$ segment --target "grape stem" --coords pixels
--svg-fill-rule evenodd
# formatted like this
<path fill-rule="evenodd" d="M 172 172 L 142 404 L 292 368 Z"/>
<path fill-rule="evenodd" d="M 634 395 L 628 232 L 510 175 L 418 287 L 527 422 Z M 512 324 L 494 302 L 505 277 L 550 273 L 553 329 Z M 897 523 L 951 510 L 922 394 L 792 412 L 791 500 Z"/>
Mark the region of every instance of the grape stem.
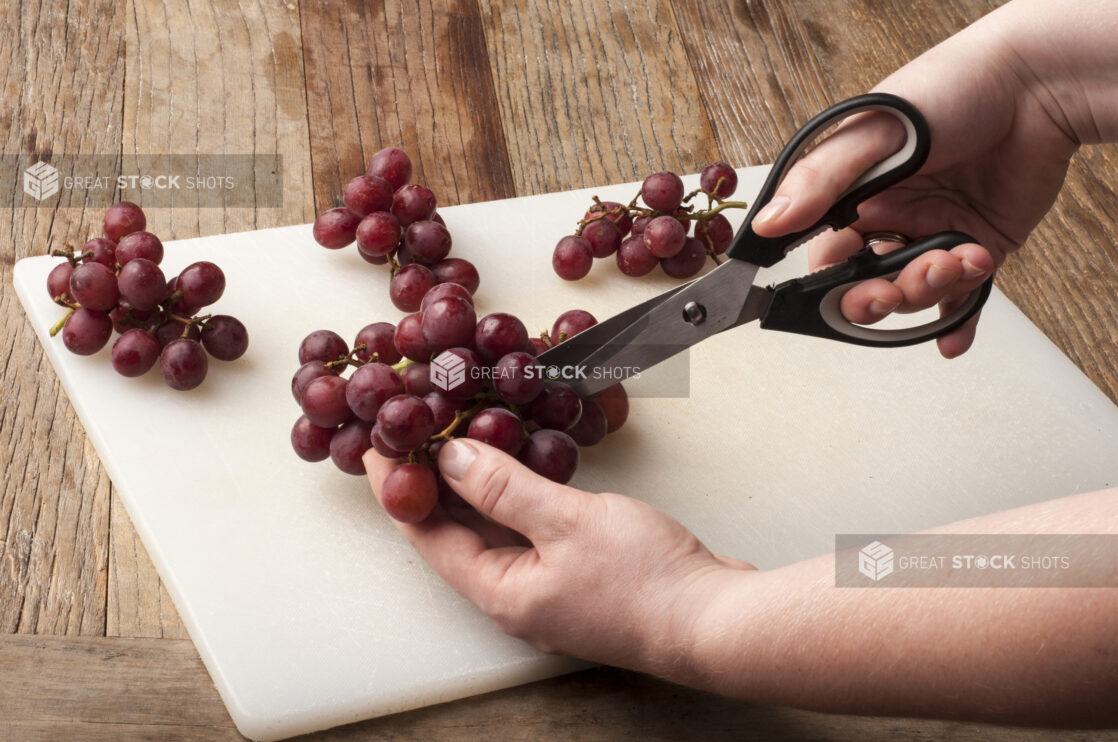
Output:
<path fill-rule="evenodd" d="M 427 442 L 426 447 L 429 448 L 430 444 L 434 442 L 449 440 L 460 424 L 464 421 L 470 419 L 484 409 L 486 404 L 491 401 L 487 395 L 480 395 L 480 399 L 470 408 L 464 411 L 456 411 L 454 419 L 445 429 L 434 435 Z"/>
<path fill-rule="evenodd" d="M 49 329 L 49 336 L 52 337 L 56 336 L 59 331 L 61 331 L 67 320 L 74 312 L 76 308 L 70 307 L 61 319 L 60 319 Z"/>

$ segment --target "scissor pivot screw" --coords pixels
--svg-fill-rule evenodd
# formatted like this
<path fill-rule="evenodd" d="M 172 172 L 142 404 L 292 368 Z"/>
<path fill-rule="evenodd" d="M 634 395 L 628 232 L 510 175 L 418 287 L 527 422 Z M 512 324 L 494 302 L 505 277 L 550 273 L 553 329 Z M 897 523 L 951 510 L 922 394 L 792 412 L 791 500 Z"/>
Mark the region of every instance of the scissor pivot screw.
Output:
<path fill-rule="evenodd" d="M 692 301 L 687 303 L 683 309 L 683 315 L 685 320 L 696 326 L 702 323 L 706 317 L 706 311 L 704 307 L 696 302 Z"/>

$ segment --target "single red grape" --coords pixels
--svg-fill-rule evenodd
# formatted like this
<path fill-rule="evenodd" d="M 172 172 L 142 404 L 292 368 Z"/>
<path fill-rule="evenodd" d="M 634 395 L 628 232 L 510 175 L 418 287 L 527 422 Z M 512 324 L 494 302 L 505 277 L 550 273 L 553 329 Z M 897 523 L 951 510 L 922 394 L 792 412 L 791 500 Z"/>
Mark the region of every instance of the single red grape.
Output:
<path fill-rule="evenodd" d="M 507 409 L 496 407 L 482 410 L 471 421 L 468 428 L 467 436 L 497 448 L 512 456 L 516 456 L 524 442 L 525 436 L 522 423 L 519 417 Z"/>
<path fill-rule="evenodd" d="M 446 227 L 432 220 L 422 220 L 411 223 L 407 228 L 404 235 L 405 243 L 416 260 L 425 264 L 434 264 L 446 258 L 452 246 L 452 240 L 449 232 Z"/>
<path fill-rule="evenodd" d="M 589 244 L 594 258 L 604 258 L 616 252 L 622 241 L 621 231 L 611 219 L 599 219 L 586 224 L 582 230 L 581 235 Z"/>
<path fill-rule="evenodd" d="M 224 274 L 216 264 L 206 261 L 199 261 L 190 265 L 179 274 L 177 284 L 177 290 L 182 292 L 184 301 L 191 306 L 204 307 L 215 303 L 223 294 L 226 284 Z"/>
<path fill-rule="evenodd" d="M 69 295 L 69 281 L 74 267 L 67 261 L 57 265 L 49 272 L 47 282 L 47 289 L 51 299 L 55 299 L 59 297 Z"/>
<path fill-rule="evenodd" d="M 330 456 L 330 442 L 335 432 L 335 428 L 327 428 L 315 425 L 305 415 L 301 415 L 294 424 L 290 437 L 291 443 L 297 455 L 305 461 L 314 462 L 322 461 Z"/>
<path fill-rule="evenodd" d="M 373 354 L 376 354 L 376 361 L 390 365 L 395 364 L 401 360 L 402 356 L 395 346 L 394 341 L 395 326 L 387 322 L 378 322 L 367 325 L 357 333 L 353 345 L 355 349 L 364 343 L 365 349 L 356 351 L 355 355 L 359 360 L 367 362 L 373 359 Z"/>
<path fill-rule="evenodd" d="M 62 332 L 63 342 L 66 348 L 73 353 L 80 355 L 92 355 L 105 346 L 112 334 L 113 328 L 113 322 L 106 313 L 102 311 L 83 308 L 76 309 L 66 320 Z"/>
<path fill-rule="evenodd" d="M 348 406 L 358 418 L 368 421 L 374 421 L 380 408 L 388 399 L 404 393 L 404 384 L 397 372 L 390 366 L 383 363 L 374 362 L 366 364 L 356 369 L 348 380 L 345 393 Z"/>
<path fill-rule="evenodd" d="M 683 248 L 687 238 L 685 229 L 676 219 L 670 216 L 660 216 L 651 220 L 643 233 L 643 240 L 646 247 L 652 254 L 659 258 L 668 258 L 678 254 Z"/>
<path fill-rule="evenodd" d="M 532 351 L 533 355 L 539 356 L 551 347 L 540 338 L 536 337 L 531 337 L 529 340 L 532 346 Z"/>
<path fill-rule="evenodd" d="M 705 167 L 700 176 L 700 185 L 703 190 L 720 200 L 726 199 L 735 192 L 738 182 L 738 178 L 734 169 L 726 163 L 719 161 Z"/>
<path fill-rule="evenodd" d="M 529 409 L 529 418 L 542 428 L 566 431 L 578 421 L 582 411 L 582 401 L 572 387 L 565 383 L 557 381 L 551 381 L 546 383 L 537 397 L 533 400 Z"/>
<path fill-rule="evenodd" d="M 494 387 L 501 399 L 510 404 L 527 404 L 538 396 L 546 383 L 543 366 L 529 353 L 518 351 L 504 355 L 497 363 L 492 374 Z"/>
<path fill-rule="evenodd" d="M 362 457 L 370 446 L 371 423 L 361 420 L 349 420 L 333 433 L 329 445 L 329 455 L 336 467 L 343 472 L 352 475 L 365 475 Z"/>
<path fill-rule="evenodd" d="M 387 256 L 396 247 L 400 240 L 402 233 L 402 229 L 396 217 L 387 211 L 375 211 L 364 217 L 357 226 L 355 233 L 358 249 L 367 258 Z"/>
<path fill-rule="evenodd" d="M 435 264 L 432 269 L 438 283 L 456 283 L 464 287 L 471 295 L 475 294 L 479 286 L 480 280 L 477 269 L 468 261 L 458 258 L 447 258 Z"/>
<path fill-rule="evenodd" d="M 387 147 L 377 152 L 370 160 L 367 170 L 367 175 L 381 177 L 388 182 L 394 191 L 402 187 L 409 181 L 412 171 L 412 165 L 408 156 L 403 150 L 395 147 Z"/>
<path fill-rule="evenodd" d="M 394 336 L 394 342 L 395 346 L 402 356 L 417 362 L 427 362 L 431 360 L 432 350 L 427 346 L 422 333 L 422 326 L 423 312 L 416 312 L 401 319 L 396 328 Z"/>
<path fill-rule="evenodd" d="M 82 249 L 82 262 L 98 262 L 115 271 L 116 265 L 116 260 L 115 253 L 117 245 L 114 241 L 104 237 L 99 237 L 88 240 Z"/>
<path fill-rule="evenodd" d="M 493 364 L 506 354 L 523 350 L 528 342 L 528 332 L 523 323 L 515 316 L 505 313 L 494 313 L 484 317 L 477 323 L 474 334 L 474 344 L 481 358 L 488 364 Z"/>
<path fill-rule="evenodd" d="M 117 278 L 112 270 L 99 263 L 82 263 L 73 269 L 69 282 L 69 294 L 77 302 L 87 309 L 107 312 L 116 305 L 120 297 Z"/>
<path fill-rule="evenodd" d="M 579 450 L 573 439 L 565 433 L 556 430 L 543 429 L 533 432 L 524 444 L 519 455 L 520 461 L 537 473 L 560 484 L 565 484 L 570 481 L 576 470 L 579 462 Z"/>
<path fill-rule="evenodd" d="M 327 368 L 323 362 L 319 360 L 312 360 L 302 364 L 292 377 L 291 387 L 292 393 L 297 403 L 301 404 L 303 393 L 307 385 L 313 380 L 322 376 L 332 375 L 336 375 L 335 372 Z"/>
<path fill-rule="evenodd" d="M 634 236 L 642 235 L 648 224 L 655 217 L 647 215 L 641 215 L 634 219 L 631 231 L 631 235 Z"/>
<path fill-rule="evenodd" d="M 393 186 L 385 179 L 377 176 L 367 175 L 359 175 L 348 182 L 343 191 L 343 202 L 349 210 L 360 217 L 364 217 L 373 212 L 385 212 L 391 207 L 394 190 Z"/>
<path fill-rule="evenodd" d="M 119 242 L 122 237 L 132 233 L 144 230 L 146 226 L 146 216 L 140 207 L 132 202 L 122 201 L 110 207 L 106 212 L 103 218 L 103 231 L 106 237 L 115 242 Z"/>
<path fill-rule="evenodd" d="M 380 434 L 379 428 L 374 424 L 370 434 L 370 444 L 379 454 L 388 458 L 400 458 L 407 455 L 408 451 L 399 451 L 388 446 L 383 440 Z"/>
<path fill-rule="evenodd" d="M 438 501 L 438 489 L 435 474 L 429 467 L 416 463 L 405 463 L 392 470 L 385 480 L 382 489 L 381 502 L 387 514 L 395 520 L 407 523 L 418 523 L 427 518 L 434 509 Z"/>
<path fill-rule="evenodd" d="M 402 392 L 421 397 L 436 390 L 431 380 L 430 364 L 424 363 L 416 363 L 405 368 L 400 374 L 404 387 Z"/>
<path fill-rule="evenodd" d="M 566 236 L 560 239 L 553 251 L 552 262 L 553 269 L 560 278 L 571 281 L 578 280 L 588 275 L 593 263 L 593 252 L 590 242 L 582 236 Z"/>
<path fill-rule="evenodd" d="M 324 212 L 317 217 L 314 223 L 312 231 L 314 239 L 321 245 L 329 249 L 338 249 L 343 248 L 354 242 L 361 217 L 346 208 L 335 208 Z"/>
<path fill-rule="evenodd" d="M 603 410 L 596 400 L 592 399 L 582 400 L 582 413 L 575 425 L 565 431 L 579 446 L 587 447 L 595 445 L 601 441 L 607 433 L 607 421 Z"/>
<path fill-rule="evenodd" d="M 154 336 L 145 329 L 137 328 L 132 328 L 125 331 L 114 343 L 111 352 L 112 365 L 117 372 L 126 377 L 137 377 L 143 375 L 154 366 L 160 355 L 161 346 Z"/>
<path fill-rule="evenodd" d="M 415 222 L 429 219 L 436 209 L 436 199 L 431 190 L 424 186 L 415 184 L 401 186 L 394 194 L 391 211 L 405 228 Z"/>
<path fill-rule="evenodd" d="M 696 223 L 695 234 L 705 248 L 711 249 L 714 253 L 719 255 L 724 254 L 732 241 L 734 234 L 733 228 L 727 218 L 722 214 L 717 214 L 705 221 Z"/>
<path fill-rule="evenodd" d="M 641 196 L 647 206 L 654 210 L 668 212 L 672 212 L 680 206 L 684 193 L 684 185 L 679 176 L 672 172 L 662 171 L 648 176 L 642 183 Z"/>
<path fill-rule="evenodd" d="M 313 360 L 317 360 L 327 363 L 334 361 L 349 354 L 349 349 L 344 340 L 336 333 L 330 330 L 317 330 L 307 335 L 302 341 L 298 350 L 298 358 L 301 365 Z"/>
<path fill-rule="evenodd" d="M 133 259 L 144 258 L 149 260 L 157 265 L 161 262 L 164 256 L 164 247 L 157 236 L 149 232 L 139 231 L 127 235 L 120 239 L 115 249 L 115 262 L 123 266 Z"/>
<path fill-rule="evenodd" d="M 417 264 L 403 266 L 392 278 L 389 287 L 389 296 L 393 304 L 403 312 L 414 312 L 419 310 L 424 296 L 435 284 L 434 274 L 426 266 Z"/>
<path fill-rule="evenodd" d="M 201 341 L 204 347 L 210 355 L 222 361 L 232 361 L 238 359 L 247 351 L 249 341 L 246 327 L 237 319 L 228 315 L 215 315 L 206 321 L 201 331 Z"/>
<path fill-rule="evenodd" d="M 421 398 L 412 395 L 400 394 L 384 402 L 377 413 L 376 422 L 380 435 L 385 443 L 393 449 L 401 451 L 412 451 L 420 447 L 434 432 L 434 419 L 432 411 Z"/>
<path fill-rule="evenodd" d="M 617 263 L 620 270 L 626 275 L 637 277 L 645 275 L 652 271 L 659 264 L 659 259 L 648 250 L 644 243 L 642 235 L 631 237 L 623 241 L 616 255 Z"/>
<path fill-rule="evenodd" d="M 586 310 L 574 309 L 562 313 L 556 320 L 549 335 L 553 343 L 561 342 L 597 324 L 596 318 Z"/>
<path fill-rule="evenodd" d="M 607 421 L 607 433 L 612 433 L 621 428 L 626 421 L 629 413 L 629 402 L 627 394 L 623 386 L 619 383 L 611 386 L 593 396 L 592 399 L 597 402 L 602 409 Z"/>
<path fill-rule="evenodd" d="M 630 231 L 632 224 L 632 220 L 627 207 L 620 203 L 611 201 L 605 201 L 591 206 L 584 216 L 584 220 L 592 218 L 599 215 L 603 218 L 607 218 L 615 223 L 620 231 L 622 237 L 626 236 Z"/>
<path fill-rule="evenodd" d="M 159 358 L 160 369 L 166 383 L 173 389 L 183 391 L 192 389 L 200 385 L 206 376 L 208 365 L 207 355 L 201 344 L 196 340 L 181 338 L 168 343 L 163 349 Z"/>
<path fill-rule="evenodd" d="M 432 410 L 434 422 L 434 429 L 437 433 L 446 429 L 454 420 L 457 412 L 465 411 L 471 404 L 468 400 L 451 400 L 435 390 L 423 396 L 424 403 Z M 432 449 L 431 454 L 434 459 L 436 454 Z"/>
<path fill-rule="evenodd" d="M 471 303 L 457 297 L 448 297 L 432 302 L 422 314 L 421 329 L 424 342 L 431 351 L 436 354 L 449 348 L 460 346 L 472 345 L 477 316 Z"/>
<path fill-rule="evenodd" d="M 166 280 L 162 271 L 156 264 L 145 258 L 134 258 L 122 267 L 117 277 L 120 296 L 134 308 L 143 311 L 150 311 L 158 306 L 166 294 Z"/>
<path fill-rule="evenodd" d="M 425 294 L 420 305 L 420 311 L 426 310 L 431 303 L 440 299 L 450 297 L 455 297 L 463 299 L 472 305 L 473 299 L 470 293 L 463 287 L 459 284 L 453 283 L 438 283 Z"/>
<path fill-rule="evenodd" d="M 311 379 L 303 389 L 300 405 L 303 412 L 312 422 L 323 427 L 335 427 L 355 416 L 347 401 L 347 379 L 331 374 Z"/>
<path fill-rule="evenodd" d="M 706 262 L 706 249 L 700 240 L 692 237 L 687 239 L 683 248 L 677 255 L 659 261 L 665 273 L 675 278 L 686 278 L 691 277 L 701 271 Z"/>

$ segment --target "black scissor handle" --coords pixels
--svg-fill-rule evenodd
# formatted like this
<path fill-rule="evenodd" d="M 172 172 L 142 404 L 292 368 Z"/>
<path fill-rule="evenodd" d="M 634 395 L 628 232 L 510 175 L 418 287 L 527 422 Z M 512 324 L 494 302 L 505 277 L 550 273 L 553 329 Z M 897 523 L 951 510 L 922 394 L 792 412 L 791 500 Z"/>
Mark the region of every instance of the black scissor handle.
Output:
<path fill-rule="evenodd" d="M 858 219 L 858 206 L 865 200 L 916 173 L 926 161 L 930 145 L 930 133 L 925 119 L 911 103 L 897 96 L 883 93 L 872 93 L 850 98 L 832 106 L 813 118 L 792 137 L 775 162 L 742 227 L 737 233 L 727 252 L 728 257 L 744 260 L 766 268 L 780 261 L 790 250 L 826 228 L 843 229 Z M 858 113 L 872 110 L 885 112 L 897 117 L 906 129 L 906 141 L 900 150 L 874 165 L 845 192 L 819 221 L 803 231 L 774 238 L 756 236 L 751 227 L 753 218 L 774 196 L 778 187 L 792 166 L 820 133 L 838 121 Z"/>
<path fill-rule="evenodd" d="M 761 322 L 761 328 L 797 333 L 875 347 L 895 347 L 915 344 L 939 337 L 952 331 L 975 315 L 985 303 L 991 291 L 993 280 L 992 276 L 971 293 L 960 307 L 948 315 L 926 324 L 904 329 L 878 329 L 849 322 L 842 314 L 839 306 L 842 296 L 855 285 L 871 278 L 893 278 L 907 265 L 921 255 L 931 250 L 948 250 L 958 245 L 975 241 L 970 236 L 959 232 L 941 232 L 880 256 L 868 248 L 864 248 L 842 263 L 819 272 L 774 286 L 771 304 Z"/>

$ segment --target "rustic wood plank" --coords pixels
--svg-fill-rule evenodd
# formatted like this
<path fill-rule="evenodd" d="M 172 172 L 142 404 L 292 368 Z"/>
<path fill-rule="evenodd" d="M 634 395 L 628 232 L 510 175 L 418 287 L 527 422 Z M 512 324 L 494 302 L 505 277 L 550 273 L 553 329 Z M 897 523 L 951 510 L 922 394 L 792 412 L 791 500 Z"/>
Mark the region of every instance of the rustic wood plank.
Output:
<path fill-rule="evenodd" d="M 756 706 L 691 690 L 630 672 L 603 668 L 299 737 L 300 742 L 348 742 L 367 739 L 436 739 L 448 742 L 465 742 L 480 739 L 524 740 L 557 739 L 573 741 L 615 739 L 716 740 L 902 739 L 914 738 L 1030 742 L 1102 740 L 1106 732 L 1012 729 L 968 723 L 831 715 L 778 707 Z M 0 636 L 0 709 L 0 736 L 31 741 L 81 738 L 89 742 L 144 739 L 207 741 L 240 739 L 190 641 L 177 640 Z"/>
<path fill-rule="evenodd" d="M 673 0 L 674 12 L 723 156 L 738 166 L 771 162 L 787 138 L 808 118 L 833 101 L 866 91 L 889 73 L 1001 4 L 995 0 L 975 0 L 937 4 L 935 11 L 915 12 L 911 3 L 900 0 L 815 0 L 793 4 L 777 0 L 759 0 L 730 4 L 704 3 L 693 0 Z M 1102 173 L 1113 172 L 1118 159 L 1118 147 L 1111 145 L 1087 149 L 1075 159 L 1059 201 L 1022 251 L 1011 259 L 997 277 L 997 284 L 1111 399 L 1118 400 L 1118 306 L 1112 289 L 1118 282 L 1118 199 Z"/>
<path fill-rule="evenodd" d="M 0 383 L 5 391 L 0 416 L 0 632 L 103 634 L 107 567 L 109 483 L 10 288 L 12 265 L 18 258 L 45 253 L 70 241 L 80 243 L 100 229 L 100 212 L 73 201 L 65 191 L 35 208 L 24 208 L 19 184 L 12 180 L 0 214 L 0 318 Z M 98 0 L 73 7 L 46 2 L 3 3 L 0 7 L 0 33 L 5 39 L 0 84 L 5 99 L 0 125 L 3 152 L 57 163 L 61 155 L 109 153 L 119 151 L 123 76 L 122 41 L 103 30 L 123 22 L 123 7 L 112 0 Z"/>
<path fill-rule="evenodd" d="M 667 0 L 644 3 L 604 3 L 591 0 L 563 3 L 552 0 L 480 0 L 480 4 L 518 196 L 637 179 L 661 169 L 692 173 L 716 158 L 713 136 L 701 101 L 694 93 L 695 83 Z"/>
<path fill-rule="evenodd" d="M 291 3 L 260 3 L 250 0 L 173 2 L 169 0 L 130 0 L 126 26 L 127 72 L 125 83 L 122 151 L 126 155 L 169 154 L 282 155 L 284 176 L 283 207 L 192 208 L 188 200 L 182 207 L 150 209 L 148 228 L 167 240 L 303 223 L 312 220 L 310 159 L 307 150 L 308 135 L 298 6 Z"/>
<path fill-rule="evenodd" d="M 298 10 L 295 5 L 255 3 L 249 0 L 227 3 L 133 0 L 127 14 L 127 73 L 125 77 L 122 149 L 126 154 L 181 153 L 283 155 L 283 207 L 206 208 L 185 204 L 170 208 L 148 208 L 149 228 L 165 240 L 301 223 L 313 220 L 310 164 Z M 123 508 L 115 499 L 112 507 L 107 630 L 108 635 L 156 637 L 185 637 L 187 632 Z"/>
<path fill-rule="evenodd" d="M 340 204 L 344 183 L 364 171 L 368 158 L 384 146 L 401 146 L 413 160 L 413 181 L 428 185 L 444 205 L 508 198 L 515 195 L 490 74 L 483 31 L 473 0 L 426 0 L 416 3 L 338 3 L 325 0 L 310 0 L 301 4 L 307 91 L 316 203 L 320 211 Z"/>
<path fill-rule="evenodd" d="M 112 637 L 141 637 L 182 639 L 189 638 L 172 601 L 158 575 L 120 499 L 113 497 L 110 510 L 111 536 L 109 555 L 109 586 L 106 613 L 106 635 Z"/>

